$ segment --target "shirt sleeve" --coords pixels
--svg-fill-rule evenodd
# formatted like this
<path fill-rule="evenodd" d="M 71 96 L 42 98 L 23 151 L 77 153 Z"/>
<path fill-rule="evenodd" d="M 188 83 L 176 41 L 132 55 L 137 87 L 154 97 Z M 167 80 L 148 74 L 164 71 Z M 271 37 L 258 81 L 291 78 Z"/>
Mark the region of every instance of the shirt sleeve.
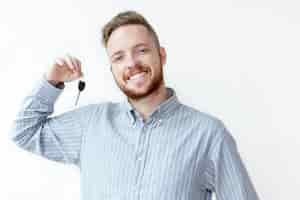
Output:
<path fill-rule="evenodd" d="M 92 109 L 92 105 L 84 106 L 53 117 L 49 117 L 53 112 L 54 103 L 57 99 L 63 90 L 55 87 L 52 85 L 43 77 L 27 97 L 21 102 L 21 107 L 12 125 L 11 131 L 9 135 L 13 142 L 23 149 L 51 160 L 64 163 L 79 164 L 80 160 L 80 153 L 82 137 L 88 124 L 88 120 L 91 115 Z"/>
<path fill-rule="evenodd" d="M 251 181 L 248 173 L 242 160 L 237 148 L 237 145 L 233 137 L 225 127 L 222 122 L 219 123 L 222 125 L 217 128 L 217 133 L 212 144 L 212 149 L 209 154 L 209 158 L 208 165 L 206 172 L 207 181 L 208 181 L 207 185 L 209 185 L 211 190 L 215 193 L 217 200 L 260 200 Z"/>

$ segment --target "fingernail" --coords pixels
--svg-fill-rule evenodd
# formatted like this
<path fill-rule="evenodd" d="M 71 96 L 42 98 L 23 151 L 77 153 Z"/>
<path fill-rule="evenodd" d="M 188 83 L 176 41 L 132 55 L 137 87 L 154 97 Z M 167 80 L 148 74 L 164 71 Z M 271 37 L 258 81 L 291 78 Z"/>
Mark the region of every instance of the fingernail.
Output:
<path fill-rule="evenodd" d="M 56 63 L 60 65 L 64 65 L 63 64 L 60 60 L 56 59 L 58 60 L 55 60 Z"/>

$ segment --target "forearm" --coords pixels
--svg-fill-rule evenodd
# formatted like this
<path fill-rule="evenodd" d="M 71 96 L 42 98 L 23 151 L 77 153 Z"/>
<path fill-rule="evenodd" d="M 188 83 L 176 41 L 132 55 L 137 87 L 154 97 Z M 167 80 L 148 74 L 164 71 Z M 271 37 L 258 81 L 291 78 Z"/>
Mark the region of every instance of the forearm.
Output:
<path fill-rule="evenodd" d="M 39 131 L 43 128 L 43 126 L 47 119 L 47 117 L 53 113 L 54 104 L 60 94 L 62 90 L 57 88 L 52 85 L 43 77 L 29 95 L 26 96 L 22 102 L 20 109 L 14 121 L 12 126 L 11 137 L 14 142 L 20 146 L 26 148 L 30 146 L 30 142 L 32 137 Z"/>

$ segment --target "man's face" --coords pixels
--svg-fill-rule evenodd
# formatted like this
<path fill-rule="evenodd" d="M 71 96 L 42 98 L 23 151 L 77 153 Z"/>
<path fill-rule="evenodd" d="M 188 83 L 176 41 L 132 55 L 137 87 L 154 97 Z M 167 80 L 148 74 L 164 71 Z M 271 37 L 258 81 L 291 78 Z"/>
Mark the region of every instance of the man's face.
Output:
<path fill-rule="evenodd" d="M 147 96 L 160 87 L 163 83 L 163 72 L 162 67 L 165 63 L 165 50 L 161 47 L 158 48 L 153 37 L 143 25 L 127 25 L 126 26 L 122 26 L 113 31 L 107 43 L 107 51 L 111 65 L 111 70 L 114 78 L 118 86 L 123 92 L 127 96 L 132 99 L 139 99 Z"/>

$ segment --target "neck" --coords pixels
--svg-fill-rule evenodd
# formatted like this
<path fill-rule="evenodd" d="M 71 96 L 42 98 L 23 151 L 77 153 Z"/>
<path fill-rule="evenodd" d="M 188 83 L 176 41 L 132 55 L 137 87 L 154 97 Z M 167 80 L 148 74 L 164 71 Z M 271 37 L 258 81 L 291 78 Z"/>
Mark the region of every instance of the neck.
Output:
<path fill-rule="evenodd" d="M 152 93 L 145 97 L 137 100 L 133 99 L 129 99 L 130 102 L 135 109 L 140 113 L 144 120 L 146 120 L 155 109 L 160 104 L 168 98 L 167 88 L 166 88 L 163 83 L 158 89 L 152 92 Z"/>

